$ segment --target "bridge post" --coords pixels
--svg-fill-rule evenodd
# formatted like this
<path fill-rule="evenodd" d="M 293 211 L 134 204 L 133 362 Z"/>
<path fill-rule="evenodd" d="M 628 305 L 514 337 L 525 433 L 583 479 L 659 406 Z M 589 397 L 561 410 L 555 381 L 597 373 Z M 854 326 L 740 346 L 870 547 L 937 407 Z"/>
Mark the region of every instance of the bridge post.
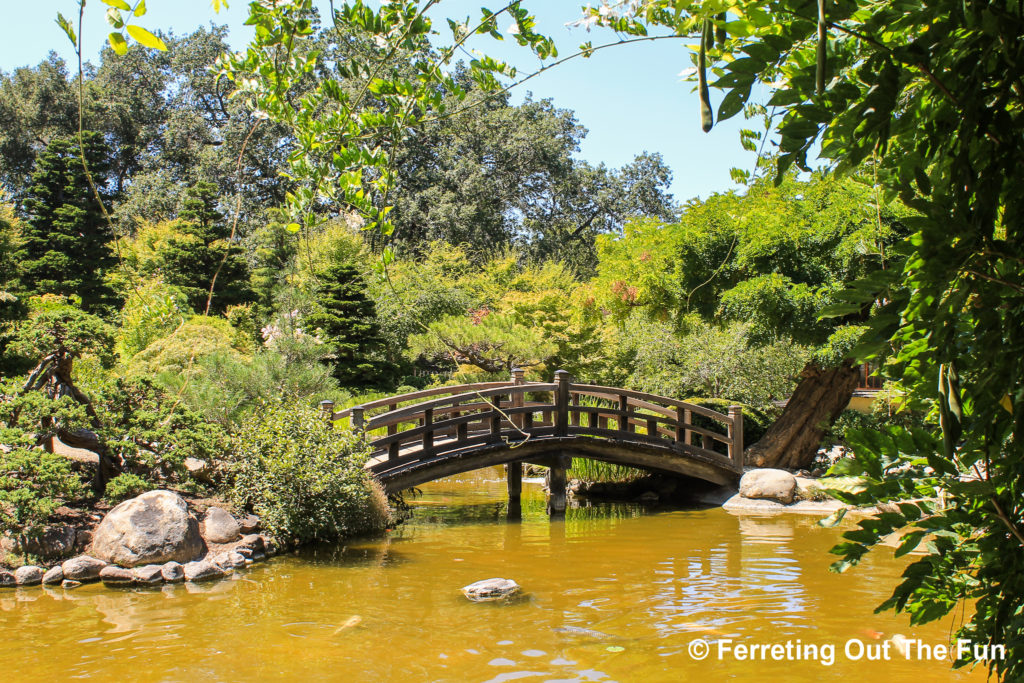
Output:
<path fill-rule="evenodd" d="M 364 406 L 356 406 L 351 408 L 351 430 L 360 434 L 364 431 Z"/>
<path fill-rule="evenodd" d="M 567 473 L 572 459 L 568 456 L 556 456 L 551 461 L 548 474 L 548 512 L 553 516 L 563 516 L 567 505 Z"/>
<path fill-rule="evenodd" d="M 508 496 L 511 512 L 513 505 L 518 506 L 521 497 L 523 466 L 522 462 L 514 461 L 505 465 Z M 511 371 L 511 384 L 515 386 L 522 386 L 525 382 L 525 369 L 514 367 Z M 510 394 L 512 408 L 522 407 L 525 403 L 525 396 L 523 392 L 519 392 L 512 390 Z M 524 414 L 514 414 L 511 416 L 513 425 L 520 430 L 524 430 Z"/>
<path fill-rule="evenodd" d="M 328 399 L 320 402 L 319 406 L 323 414 L 329 425 L 333 426 L 334 408 L 334 404 L 333 400 Z"/>
<path fill-rule="evenodd" d="M 557 370 L 554 374 L 556 387 L 555 394 L 555 409 L 554 432 L 554 436 L 568 436 L 568 419 L 570 403 L 570 390 L 571 374 L 564 370 Z"/>
<path fill-rule="evenodd" d="M 742 407 L 734 405 L 728 408 L 728 415 L 733 421 L 731 426 L 728 431 L 728 435 L 730 439 L 729 450 L 729 455 L 733 462 L 738 468 L 742 468 L 744 464 L 744 446 L 743 423 L 743 416 Z"/>

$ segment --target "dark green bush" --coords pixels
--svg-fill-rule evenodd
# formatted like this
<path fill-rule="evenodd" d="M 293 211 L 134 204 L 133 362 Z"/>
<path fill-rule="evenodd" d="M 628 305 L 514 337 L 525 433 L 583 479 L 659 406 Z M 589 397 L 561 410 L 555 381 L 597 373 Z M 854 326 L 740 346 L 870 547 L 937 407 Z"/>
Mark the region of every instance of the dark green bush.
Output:
<path fill-rule="evenodd" d="M 134 497 L 146 492 L 154 489 L 154 486 L 145 479 L 137 475 L 129 473 L 123 473 L 110 480 L 107 484 L 104 497 L 110 503 L 115 504 Z"/>
<path fill-rule="evenodd" d="M 232 438 L 233 497 L 238 504 L 256 513 L 269 531 L 285 540 L 293 539 L 301 543 L 317 540 L 332 540 L 381 530 L 391 521 L 387 503 L 383 493 L 363 468 L 368 452 L 364 442 L 348 431 L 332 429 L 317 409 L 311 406 L 272 404 L 259 411 L 242 423 Z"/>

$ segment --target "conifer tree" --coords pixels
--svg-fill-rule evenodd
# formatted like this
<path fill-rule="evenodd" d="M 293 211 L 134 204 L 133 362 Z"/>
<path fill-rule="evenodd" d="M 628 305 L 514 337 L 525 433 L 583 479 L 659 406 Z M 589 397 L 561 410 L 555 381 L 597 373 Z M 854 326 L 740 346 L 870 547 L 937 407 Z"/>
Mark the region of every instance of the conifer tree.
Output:
<path fill-rule="evenodd" d="M 179 216 L 181 220 L 176 227 L 180 235 L 170 239 L 157 258 L 165 283 L 180 287 L 185 293 L 194 309 L 201 311 L 206 310 L 211 284 L 214 284 L 210 310 L 222 311 L 229 306 L 250 301 L 252 296 L 247 265 L 242 247 L 230 239 L 231 230 L 223 214 L 217 207 L 218 196 L 217 188 L 213 183 L 202 181 L 187 190 Z"/>
<path fill-rule="evenodd" d="M 116 261 L 110 245 L 113 233 L 91 188 L 83 167 L 77 140 L 56 137 L 38 157 L 24 206 L 28 216 L 21 253 L 23 289 L 30 294 L 54 294 L 80 297 L 83 310 L 96 311 L 114 304 L 114 293 L 104 282 L 103 275 Z M 106 188 L 109 152 L 101 134 L 86 131 L 83 135 L 86 157 L 93 180 L 102 201 L 109 202 L 111 198 Z"/>
<path fill-rule="evenodd" d="M 332 347 L 332 353 L 327 360 L 333 367 L 334 375 L 343 386 L 365 386 L 386 384 L 393 371 L 389 363 L 379 359 L 384 344 L 375 317 L 375 303 L 365 295 L 366 285 L 357 269 L 349 264 L 336 264 L 320 274 L 320 281 L 315 290 L 316 302 L 313 312 L 306 317 L 307 332 L 317 334 L 324 342 Z"/>

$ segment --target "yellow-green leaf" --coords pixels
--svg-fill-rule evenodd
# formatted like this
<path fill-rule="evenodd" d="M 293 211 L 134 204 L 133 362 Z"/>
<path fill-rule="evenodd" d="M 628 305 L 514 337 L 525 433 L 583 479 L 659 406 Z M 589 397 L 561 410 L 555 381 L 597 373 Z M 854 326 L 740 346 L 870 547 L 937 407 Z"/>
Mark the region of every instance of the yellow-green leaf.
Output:
<path fill-rule="evenodd" d="M 107 5 L 121 10 L 130 12 L 133 10 L 128 3 L 124 0 L 101 0 Z"/>
<path fill-rule="evenodd" d="M 158 37 L 149 31 L 137 25 L 131 25 L 127 26 L 128 33 L 137 41 L 146 47 L 163 51 L 167 50 L 166 44 Z"/>
<path fill-rule="evenodd" d="M 219 13 L 222 7 L 227 9 L 229 6 L 227 0 L 212 0 L 212 5 L 215 12 Z"/>
<path fill-rule="evenodd" d="M 134 16 L 138 17 L 143 16 L 146 12 L 146 7 L 145 0 L 139 0 L 134 11 Z"/>
<path fill-rule="evenodd" d="M 73 45 L 77 46 L 77 39 L 76 34 L 70 22 L 60 13 L 58 13 L 56 21 L 58 25 L 66 34 Z"/>
<path fill-rule="evenodd" d="M 119 32 L 111 32 L 108 37 L 109 42 L 113 50 L 119 55 L 124 55 L 127 51 L 127 43 L 123 35 Z"/>
<path fill-rule="evenodd" d="M 297 233 L 301 230 L 301 226 L 297 223 L 291 223 L 286 226 L 286 230 L 291 233 Z"/>

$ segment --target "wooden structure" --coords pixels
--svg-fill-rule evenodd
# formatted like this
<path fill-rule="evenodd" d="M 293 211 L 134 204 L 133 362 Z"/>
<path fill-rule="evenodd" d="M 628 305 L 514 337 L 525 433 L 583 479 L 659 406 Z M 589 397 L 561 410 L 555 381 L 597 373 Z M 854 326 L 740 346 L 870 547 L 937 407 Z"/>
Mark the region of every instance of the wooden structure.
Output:
<path fill-rule="evenodd" d="M 550 466 L 549 484 L 551 509 L 564 509 L 566 469 L 572 457 L 582 457 L 702 479 L 721 484 L 734 483 L 743 469 L 743 416 L 740 406 L 730 406 L 728 414 L 661 396 L 620 388 L 574 383 L 566 371 L 556 371 L 554 383 L 525 382 L 523 370 L 513 370 L 511 381 L 448 386 L 384 398 L 337 412 L 327 403 L 323 407 L 332 421 L 348 420 L 353 430 L 363 434 L 374 451 L 367 467 L 389 493 L 403 490 L 435 479 L 488 466 L 507 465 L 510 498 L 518 498 L 521 485 L 521 463 L 530 462 Z"/>

